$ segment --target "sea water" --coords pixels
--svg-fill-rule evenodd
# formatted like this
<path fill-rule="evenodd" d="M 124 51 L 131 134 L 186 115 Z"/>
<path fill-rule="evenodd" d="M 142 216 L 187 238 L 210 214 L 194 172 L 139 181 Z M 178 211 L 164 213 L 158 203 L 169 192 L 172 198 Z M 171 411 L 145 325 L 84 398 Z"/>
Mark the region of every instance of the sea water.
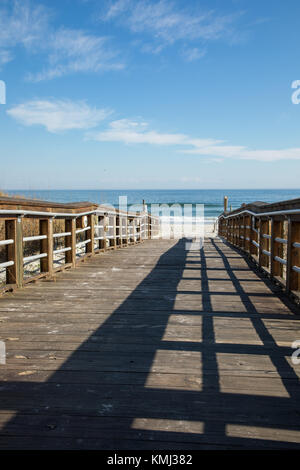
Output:
<path fill-rule="evenodd" d="M 300 189 L 215 189 L 171 190 L 167 189 L 155 190 L 144 189 L 134 190 L 104 190 L 100 189 L 96 190 L 86 190 L 66 189 L 64 190 L 14 190 L 6 191 L 7 193 L 20 195 L 29 198 L 35 198 L 49 201 L 65 203 L 88 201 L 95 203 L 112 205 L 117 208 L 119 204 L 119 196 L 127 196 L 127 200 L 129 207 L 133 205 L 141 204 L 144 199 L 150 213 L 151 211 L 151 205 L 156 204 L 179 205 L 183 208 L 188 205 L 193 204 L 193 216 L 196 210 L 196 204 L 200 205 L 204 204 L 204 215 L 205 223 L 213 223 L 223 210 L 223 202 L 224 196 L 228 196 L 228 207 L 232 206 L 232 209 L 236 209 L 244 203 L 248 203 L 256 201 L 262 201 L 268 203 L 297 198 L 300 198 Z"/>

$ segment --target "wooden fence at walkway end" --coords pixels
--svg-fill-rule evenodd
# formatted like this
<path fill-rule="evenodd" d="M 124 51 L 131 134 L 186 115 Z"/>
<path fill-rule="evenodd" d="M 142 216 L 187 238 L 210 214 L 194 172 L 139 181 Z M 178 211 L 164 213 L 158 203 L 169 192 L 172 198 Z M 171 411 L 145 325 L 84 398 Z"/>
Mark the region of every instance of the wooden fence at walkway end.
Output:
<path fill-rule="evenodd" d="M 238 209 L 227 211 L 227 198 L 224 198 L 224 212 L 218 217 L 218 235 L 250 256 L 260 268 L 272 278 L 275 282 L 281 286 L 300 303 L 300 198 L 276 203 L 267 204 L 263 202 L 256 202 L 249 204 L 244 204 Z"/>
<path fill-rule="evenodd" d="M 70 204 L 64 204 L 17 198 L 0 197 L 0 293 L 19 288 L 25 284 L 43 277 L 53 278 L 55 272 L 74 267 L 80 262 L 87 258 L 108 250 L 116 249 L 140 243 L 144 240 L 159 237 L 159 218 L 152 216 L 145 210 L 141 212 L 127 212 L 87 202 Z"/>

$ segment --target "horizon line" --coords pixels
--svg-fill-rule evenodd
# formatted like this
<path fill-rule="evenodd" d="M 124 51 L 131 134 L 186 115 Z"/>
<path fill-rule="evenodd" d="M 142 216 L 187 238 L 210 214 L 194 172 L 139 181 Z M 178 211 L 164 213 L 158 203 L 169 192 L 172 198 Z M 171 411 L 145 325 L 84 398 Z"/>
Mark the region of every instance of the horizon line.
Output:
<path fill-rule="evenodd" d="M 265 190 L 291 190 L 300 191 L 300 188 L 276 188 L 273 187 L 269 188 L 166 188 L 105 188 L 58 188 L 46 189 L 36 188 L 30 189 L 20 188 L 6 189 L 4 188 L 0 190 L 4 192 L 7 191 L 39 191 L 43 192 L 52 191 L 200 191 L 225 190 L 232 191 Z"/>

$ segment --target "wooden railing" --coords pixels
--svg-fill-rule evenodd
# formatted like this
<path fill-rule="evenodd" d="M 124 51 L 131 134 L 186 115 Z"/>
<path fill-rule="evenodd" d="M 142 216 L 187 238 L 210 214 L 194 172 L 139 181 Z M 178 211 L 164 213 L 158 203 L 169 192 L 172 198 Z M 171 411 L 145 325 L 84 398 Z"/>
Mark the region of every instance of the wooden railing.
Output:
<path fill-rule="evenodd" d="M 245 252 L 252 257 L 257 264 L 275 280 L 283 286 L 288 293 L 293 293 L 299 300 L 300 296 L 300 199 L 271 204 L 256 203 L 244 205 L 240 208 L 230 212 L 225 211 L 218 219 L 218 234 L 232 244 Z"/>
<path fill-rule="evenodd" d="M 88 203 L 76 204 L 55 204 L 13 199 L 9 200 L 1 198 L 0 203 L 0 221 L 2 225 L 0 232 L 0 292 L 10 290 L 42 277 L 53 277 L 54 273 L 69 268 L 74 268 L 76 264 L 87 258 L 107 250 L 115 249 L 139 243 L 146 239 L 157 238 L 159 234 L 159 219 L 145 212 L 125 212 Z M 29 266 L 34 267 L 30 270 L 25 268 Z"/>

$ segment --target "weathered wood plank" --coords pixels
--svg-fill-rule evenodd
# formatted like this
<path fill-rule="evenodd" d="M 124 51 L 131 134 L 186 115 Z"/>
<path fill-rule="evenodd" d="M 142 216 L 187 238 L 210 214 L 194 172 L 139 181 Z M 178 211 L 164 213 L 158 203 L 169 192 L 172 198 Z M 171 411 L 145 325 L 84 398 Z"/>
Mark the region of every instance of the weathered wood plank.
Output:
<path fill-rule="evenodd" d="M 151 241 L 119 250 L 102 253 L 71 271 L 60 273 L 54 282 L 41 281 L 0 299 L 0 340 L 6 341 L 7 363 L 0 368 L 0 448 L 38 448 L 157 449 L 300 448 L 298 401 L 300 397 L 299 383 L 300 369 L 291 360 L 291 343 L 300 337 L 300 324 L 294 308 L 255 273 L 240 254 L 217 240 L 207 240 L 202 252 L 186 252 L 183 241 Z"/>

